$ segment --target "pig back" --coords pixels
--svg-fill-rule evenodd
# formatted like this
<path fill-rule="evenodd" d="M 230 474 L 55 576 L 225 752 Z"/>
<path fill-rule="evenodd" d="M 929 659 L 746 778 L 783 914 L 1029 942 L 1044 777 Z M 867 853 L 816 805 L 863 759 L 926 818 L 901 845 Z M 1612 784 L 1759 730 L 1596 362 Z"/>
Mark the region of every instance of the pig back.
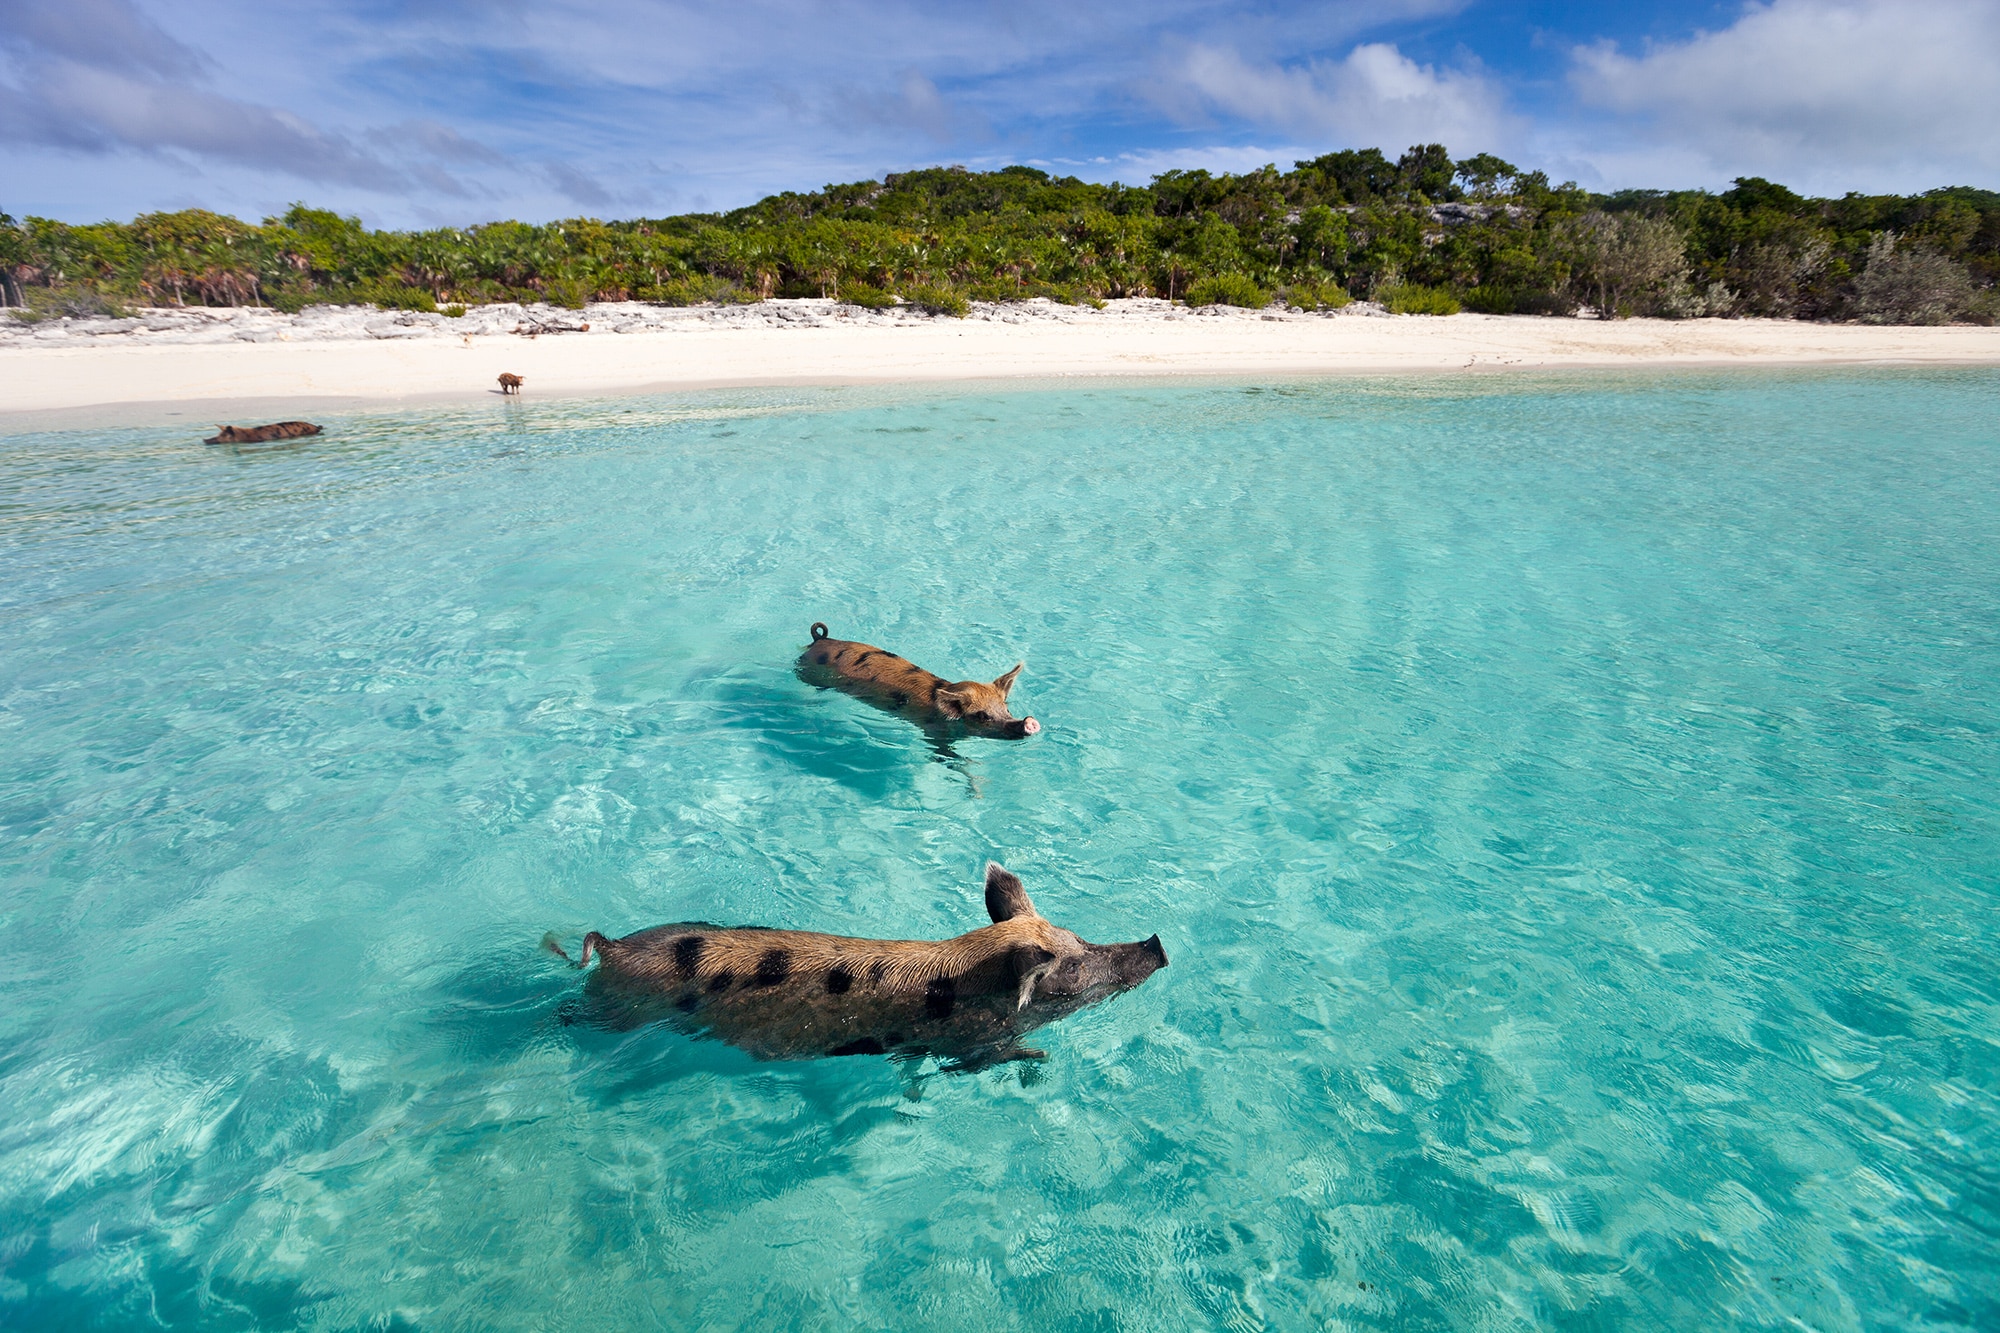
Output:
<path fill-rule="evenodd" d="M 1005 941 L 997 938 L 987 947 L 964 948 L 969 936 L 943 942 L 866 940 L 801 932 L 678 922 L 599 944 L 600 965 L 586 983 L 582 1017 L 595 1025 L 625 1030 L 656 1022 L 727 1042 L 763 1060 L 784 1060 L 860 1054 L 931 1055 L 954 1059 L 1010 1046 L 1020 1030 L 1016 1001 L 1017 979 L 1009 969 Z"/>
<path fill-rule="evenodd" d="M 887 707 L 900 710 L 934 711 L 936 691 L 947 682 L 897 655 L 866 643 L 817 636 L 798 658 L 797 672 L 808 684 L 837 688 Z M 814 625 L 816 637 L 825 627 Z"/>

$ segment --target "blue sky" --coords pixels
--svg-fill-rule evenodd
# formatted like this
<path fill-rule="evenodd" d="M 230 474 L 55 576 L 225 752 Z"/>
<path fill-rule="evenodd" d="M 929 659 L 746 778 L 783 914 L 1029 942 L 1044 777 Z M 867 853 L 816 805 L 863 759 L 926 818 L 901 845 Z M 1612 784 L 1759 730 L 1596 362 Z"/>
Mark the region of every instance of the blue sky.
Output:
<path fill-rule="evenodd" d="M 1723 187 L 1737 174 L 1765 175 L 1810 192 L 1918 190 L 1945 183 L 2000 187 L 2000 0 L 1769 0 L 1765 3 L 1412 0 L 1303 4 L 1189 0 L 1124 3 L 832 0 L 142 0 L 0 0 L 0 210 L 83 221 L 196 205 L 257 218 L 301 199 L 393 226 L 460 224 L 497 218 L 620 217 L 734 207 L 770 193 L 942 162 L 991 167 L 1021 161 L 1094 179 L 1141 181 L 1170 166 L 1244 169 L 1341 148 L 1442 141 L 1458 156 L 1486 150 L 1589 186 Z"/>

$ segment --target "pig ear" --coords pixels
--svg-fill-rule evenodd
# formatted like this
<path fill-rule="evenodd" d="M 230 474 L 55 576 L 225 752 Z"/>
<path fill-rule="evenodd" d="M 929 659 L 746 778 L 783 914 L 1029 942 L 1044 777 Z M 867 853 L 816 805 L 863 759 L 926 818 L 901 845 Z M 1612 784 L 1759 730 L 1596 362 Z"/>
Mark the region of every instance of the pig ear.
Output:
<path fill-rule="evenodd" d="M 1024 888 L 1020 879 L 996 863 L 989 862 L 986 869 L 985 892 L 986 907 L 993 922 L 999 923 L 1021 916 L 1035 917 L 1039 915 Z"/>
<path fill-rule="evenodd" d="M 1010 955 L 1010 961 L 1017 980 L 1017 1010 L 1024 1008 L 1032 998 L 1035 985 L 1053 966 L 1057 956 L 1051 951 L 1032 944 L 1014 949 Z"/>
<path fill-rule="evenodd" d="M 1015 680 L 1023 669 L 1023 663 L 1017 663 L 1013 668 L 992 682 L 993 686 L 1000 692 L 1003 698 L 1008 695 Z"/>
<path fill-rule="evenodd" d="M 965 697 L 952 688 L 941 688 L 935 692 L 933 703 L 948 718 L 960 718 L 964 714 Z"/>

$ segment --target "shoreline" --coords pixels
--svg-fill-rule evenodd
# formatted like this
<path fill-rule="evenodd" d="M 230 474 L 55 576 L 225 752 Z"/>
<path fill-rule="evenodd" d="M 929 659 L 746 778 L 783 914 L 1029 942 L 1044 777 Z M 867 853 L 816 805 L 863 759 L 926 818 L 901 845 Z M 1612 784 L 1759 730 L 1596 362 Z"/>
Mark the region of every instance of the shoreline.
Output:
<path fill-rule="evenodd" d="M 978 308 L 970 319 L 927 316 L 905 309 L 877 312 L 808 299 L 719 308 L 599 306 L 577 313 L 486 307 L 463 319 L 368 310 L 286 316 L 267 310 L 153 312 L 126 330 L 99 332 L 113 321 L 70 321 L 0 341 L 0 431 L 284 418 L 368 408 L 492 399 L 502 370 L 524 375 L 529 398 L 569 399 L 712 389 L 970 381 L 1273 377 L 1554 370 L 2000 365 L 2000 327 L 1819 324 L 1774 320 L 1599 320 L 1496 315 L 1390 316 L 1370 306 L 1323 312 L 1187 309 L 1156 300 L 1110 302 L 1104 310 L 1037 303 Z M 511 329 L 551 315 L 592 329 L 526 337 Z"/>

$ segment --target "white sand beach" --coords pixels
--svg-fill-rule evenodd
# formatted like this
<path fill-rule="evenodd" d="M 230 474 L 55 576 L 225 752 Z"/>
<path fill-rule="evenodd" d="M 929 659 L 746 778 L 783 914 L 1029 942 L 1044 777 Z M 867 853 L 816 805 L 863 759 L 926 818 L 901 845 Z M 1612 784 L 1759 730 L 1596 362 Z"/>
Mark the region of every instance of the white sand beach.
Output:
<path fill-rule="evenodd" d="M 1192 310 L 1155 300 L 1111 301 L 1103 310 L 1036 302 L 975 308 L 968 319 L 925 316 L 909 309 L 869 311 L 826 300 L 775 300 L 748 306 L 682 309 L 621 303 L 573 311 L 514 306 L 483 307 L 462 317 L 319 307 L 294 316 L 263 309 L 149 309 L 135 318 L 0 322 L 0 422 L 12 428 L 183 417 L 198 405 L 207 417 L 276 417 L 407 401 L 473 399 L 495 393 L 501 371 L 523 375 L 530 395 L 548 397 L 715 387 L 1026 378 L 1444 372 L 1599 367 L 2000 364 L 2000 326 L 1886 327 L 1762 320 L 1616 321 L 1480 315 L 1394 316 L 1362 303 L 1337 312 Z M 588 331 L 536 331 L 588 323 Z"/>

